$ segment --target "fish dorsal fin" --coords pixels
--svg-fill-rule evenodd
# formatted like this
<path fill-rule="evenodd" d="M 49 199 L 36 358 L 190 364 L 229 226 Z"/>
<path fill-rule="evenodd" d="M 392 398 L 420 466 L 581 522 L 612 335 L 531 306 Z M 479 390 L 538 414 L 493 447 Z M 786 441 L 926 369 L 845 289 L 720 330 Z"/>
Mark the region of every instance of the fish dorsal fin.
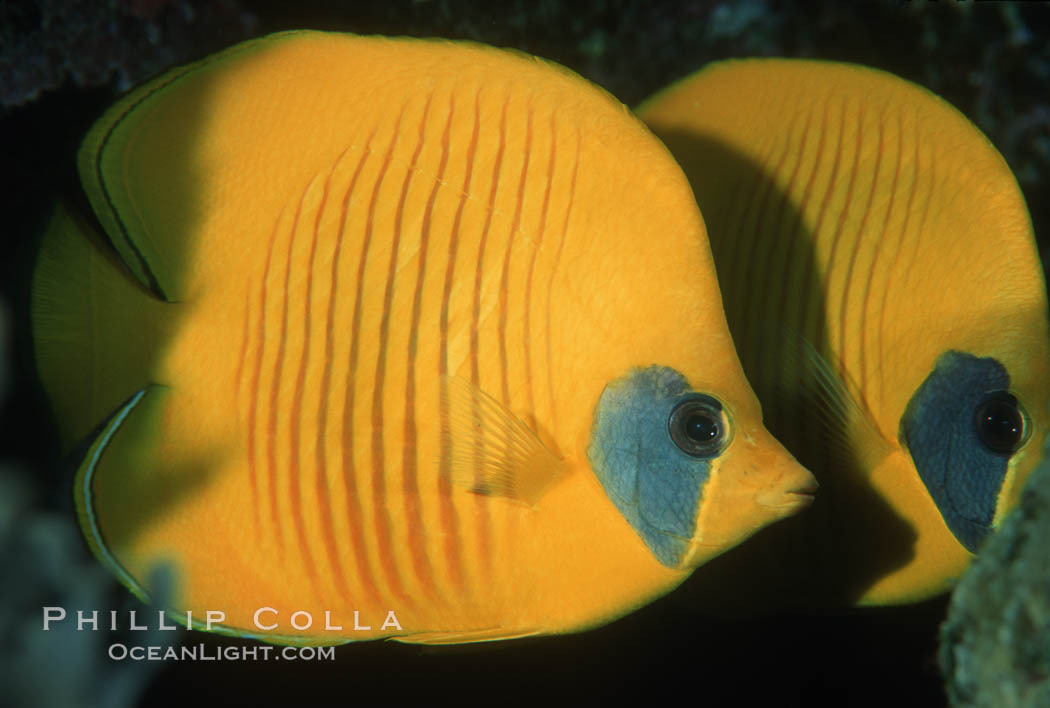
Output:
<path fill-rule="evenodd" d="M 103 115 L 87 134 L 79 150 L 78 167 L 84 189 L 105 234 L 131 274 L 157 297 L 171 302 L 179 299 L 178 271 L 188 254 L 187 236 L 201 207 L 194 183 L 199 180 L 189 160 L 201 118 L 195 114 L 202 103 L 192 95 L 201 93 L 198 68 L 214 62 L 214 58 L 173 70 L 129 92 Z"/>
<path fill-rule="evenodd" d="M 564 477 L 567 465 L 542 442 L 537 434 L 501 403 L 464 378 L 451 376 L 444 378 L 442 388 L 442 407 L 449 412 L 444 444 L 450 452 L 452 481 L 479 494 L 500 496 L 534 507 L 547 490 Z"/>
<path fill-rule="evenodd" d="M 800 393 L 801 415 L 829 460 L 841 463 L 863 456 L 873 463 L 881 459 L 891 451 L 892 447 L 880 430 L 871 412 L 863 402 L 859 389 L 848 373 L 836 367 L 803 335 L 788 325 L 775 325 L 776 335 L 782 342 L 780 349 L 782 365 L 789 371 L 797 372 L 797 385 Z"/>

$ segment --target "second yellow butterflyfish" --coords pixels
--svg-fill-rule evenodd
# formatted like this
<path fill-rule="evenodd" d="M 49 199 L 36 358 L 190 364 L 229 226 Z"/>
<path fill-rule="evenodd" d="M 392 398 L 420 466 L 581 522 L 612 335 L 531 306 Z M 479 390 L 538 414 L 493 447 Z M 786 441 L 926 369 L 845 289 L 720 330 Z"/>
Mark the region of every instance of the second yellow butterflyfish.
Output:
<path fill-rule="evenodd" d="M 664 90 L 640 108 L 640 114 L 669 147 L 688 175 L 706 221 L 730 327 L 743 365 L 762 403 L 770 429 L 819 478 L 823 493 L 811 513 L 768 531 L 706 571 L 729 580 L 716 587 L 698 577 L 696 587 L 706 607 L 734 605 L 743 610 L 782 605 L 889 604 L 923 599 L 949 589 L 998 522 L 1013 508 L 1044 443 L 1050 399 L 1050 337 L 1045 283 L 1022 194 L 1004 160 L 979 130 L 949 104 L 922 88 L 881 71 L 858 66 L 809 60 L 757 59 L 717 63 Z"/>

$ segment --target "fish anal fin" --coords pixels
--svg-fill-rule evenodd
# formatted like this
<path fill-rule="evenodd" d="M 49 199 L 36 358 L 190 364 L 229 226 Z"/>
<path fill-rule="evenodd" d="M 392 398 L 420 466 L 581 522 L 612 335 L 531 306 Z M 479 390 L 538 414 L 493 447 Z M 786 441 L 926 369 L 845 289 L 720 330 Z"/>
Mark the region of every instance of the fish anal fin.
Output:
<path fill-rule="evenodd" d="M 457 376 L 444 377 L 442 388 L 442 407 L 449 412 L 444 443 L 450 453 L 452 482 L 479 494 L 498 496 L 531 506 L 535 505 L 549 489 L 565 476 L 567 469 L 563 461 L 546 446 L 537 434 L 501 403 L 467 380 Z"/>
<path fill-rule="evenodd" d="M 430 632 L 392 638 L 396 641 L 404 643 L 421 644 L 433 646 L 452 645 L 512 640 L 525 638 L 541 634 L 543 630 L 514 630 L 504 627 L 494 627 L 485 629 L 450 632 Z"/>
<path fill-rule="evenodd" d="M 172 403 L 172 390 L 164 386 L 150 385 L 133 394 L 108 417 L 88 445 L 76 472 L 74 493 L 81 529 L 94 554 L 124 585 L 145 602 L 161 599 L 169 603 L 185 589 L 184 557 L 178 548 L 149 541 L 157 526 L 194 503 L 200 490 L 211 480 L 212 460 L 170 459 L 170 446 L 163 442 L 164 429 Z M 154 598 L 158 585 L 164 586 L 159 598 Z"/>

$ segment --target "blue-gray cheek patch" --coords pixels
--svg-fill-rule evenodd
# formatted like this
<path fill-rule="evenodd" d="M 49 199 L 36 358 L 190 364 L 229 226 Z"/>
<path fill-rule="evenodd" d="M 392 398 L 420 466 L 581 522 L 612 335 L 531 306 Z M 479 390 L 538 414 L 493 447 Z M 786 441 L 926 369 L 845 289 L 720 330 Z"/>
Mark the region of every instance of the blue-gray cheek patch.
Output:
<path fill-rule="evenodd" d="M 588 453 L 590 464 L 612 502 L 639 535 L 656 558 L 667 567 L 679 567 L 695 532 L 696 515 L 703 488 L 709 477 L 709 461 L 688 456 L 674 444 L 668 431 L 668 422 L 671 412 L 682 396 L 692 391 L 682 375 L 669 367 L 651 366 L 636 369 L 607 385 L 598 402 Z"/>
<path fill-rule="evenodd" d="M 1004 367 L 994 358 L 979 358 L 964 352 L 947 351 L 938 358 L 931 372 L 912 397 L 901 420 L 901 437 L 909 451 L 921 478 L 950 530 L 967 550 L 974 553 L 991 528 L 999 493 L 1006 474 L 1009 457 L 989 451 L 977 437 L 974 421 L 977 408 L 990 392 L 1009 389 L 1009 377 Z"/>

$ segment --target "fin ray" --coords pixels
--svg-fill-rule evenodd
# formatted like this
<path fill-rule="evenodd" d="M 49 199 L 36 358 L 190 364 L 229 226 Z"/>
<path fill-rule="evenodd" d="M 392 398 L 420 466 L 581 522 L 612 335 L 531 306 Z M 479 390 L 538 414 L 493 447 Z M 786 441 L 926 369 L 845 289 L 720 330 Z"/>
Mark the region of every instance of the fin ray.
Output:
<path fill-rule="evenodd" d="M 565 475 L 565 467 L 562 461 L 544 445 L 539 436 L 499 402 L 463 378 L 452 376 L 445 378 L 443 406 L 449 411 L 449 424 L 445 444 L 450 451 L 452 481 L 479 494 L 496 495 L 534 506 L 547 490 Z"/>
<path fill-rule="evenodd" d="M 801 395 L 801 407 L 807 421 L 816 423 L 808 428 L 806 434 L 821 445 L 830 459 L 837 462 L 845 462 L 860 455 L 882 457 L 890 452 L 891 446 L 879 429 L 871 412 L 863 402 L 863 396 L 847 372 L 835 366 L 803 335 L 786 324 L 767 325 L 767 330 L 774 330 L 783 368 L 797 373 L 797 380 L 781 382 L 781 386 L 797 386 Z"/>
<path fill-rule="evenodd" d="M 169 306 L 150 296 L 120 265 L 115 255 L 109 252 L 92 225 L 59 202 L 46 229 L 39 250 L 32 283 L 31 318 L 38 373 L 48 395 L 65 453 L 86 438 L 101 420 L 105 420 L 136 392 L 151 384 L 155 359 L 171 320 Z"/>

